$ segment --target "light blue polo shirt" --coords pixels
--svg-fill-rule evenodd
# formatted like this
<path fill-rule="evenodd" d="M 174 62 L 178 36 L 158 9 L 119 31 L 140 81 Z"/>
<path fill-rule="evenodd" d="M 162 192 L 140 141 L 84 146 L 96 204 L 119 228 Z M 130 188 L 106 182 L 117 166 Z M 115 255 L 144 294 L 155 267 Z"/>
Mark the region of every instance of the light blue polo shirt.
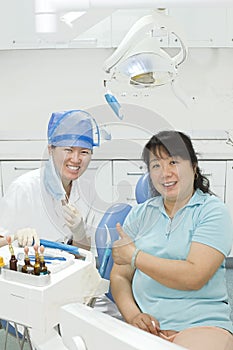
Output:
<path fill-rule="evenodd" d="M 161 196 L 151 198 L 144 203 L 136 206 L 131 210 L 124 223 L 124 230 L 134 241 L 137 247 L 145 252 L 158 257 L 174 260 L 185 260 L 188 254 L 190 246 L 193 241 L 205 244 L 218 250 L 226 256 L 230 253 L 233 240 L 233 227 L 229 213 L 224 203 L 216 197 L 204 193 L 197 189 L 187 205 L 178 211 L 172 221 L 166 213 Z M 179 331 L 186 328 L 198 326 L 216 326 L 224 328 L 233 332 L 233 327 L 230 318 L 230 308 L 227 302 L 228 298 L 225 281 L 224 262 L 208 283 L 199 290 L 191 291 L 186 291 L 169 288 L 159 283 L 136 268 L 132 286 L 135 299 L 142 312 L 152 314 L 160 323 L 161 329 Z"/>

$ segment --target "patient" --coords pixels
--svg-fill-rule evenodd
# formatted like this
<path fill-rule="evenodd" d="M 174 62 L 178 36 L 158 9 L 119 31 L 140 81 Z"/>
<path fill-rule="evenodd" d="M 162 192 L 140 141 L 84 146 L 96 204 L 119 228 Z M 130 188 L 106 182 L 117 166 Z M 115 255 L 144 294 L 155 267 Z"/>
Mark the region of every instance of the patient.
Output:
<path fill-rule="evenodd" d="M 123 228 L 118 224 L 117 228 L 121 239 L 115 242 L 113 248 L 113 254 L 114 264 L 111 275 L 111 291 L 117 305 L 125 320 L 132 325 L 162 338 L 191 350 L 233 350 L 233 328 L 230 316 L 225 280 L 225 258 L 230 252 L 233 240 L 233 226 L 226 206 L 209 190 L 209 182 L 201 173 L 193 146 L 189 137 L 180 132 L 172 131 L 163 131 L 153 136 L 146 145 L 143 152 L 143 158 L 148 168 L 154 197 L 134 207 L 126 218 Z"/>

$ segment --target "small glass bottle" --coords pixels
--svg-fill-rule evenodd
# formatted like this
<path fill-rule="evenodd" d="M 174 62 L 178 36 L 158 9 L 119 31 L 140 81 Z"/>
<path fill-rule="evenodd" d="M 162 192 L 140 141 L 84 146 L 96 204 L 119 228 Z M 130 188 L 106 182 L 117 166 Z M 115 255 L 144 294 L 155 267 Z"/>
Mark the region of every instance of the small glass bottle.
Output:
<path fill-rule="evenodd" d="M 44 255 L 44 247 L 42 244 L 40 247 L 40 275 L 46 275 L 48 274 L 48 270 L 46 264 L 45 266 Z"/>
<path fill-rule="evenodd" d="M 17 263 L 18 261 L 15 256 L 13 247 L 11 243 L 11 237 L 9 236 L 7 237 L 6 238 L 8 244 L 9 250 L 11 254 L 11 257 L 9 261 L 9 266 L 10 270 L 14 270 L 17 271 Z"/>
<path fill-rule="evenodd" d="M 12 254 L 10 260 L 9 259 L 9 264 L 10 270 L 14 270 L 17 271 L 17 264 L 18 260 L 16 258 L 14 254 Z"/>
<path fill-rule="evenodd" d="M 28 255 L 29 249 L 26 245 L 24 248 L 25 257 L 24 260 L 25 264 L 22 266 L 21 271 L 21 272 L 29 274 L 32 274 L 34 271 L 34 267 L 31 263 Z"/>
<path fill-rule="evenodd" d="M 34 245 L 35 255 L 34 271 L 34 275 L 40 275 L 40 259 L 38 249 L 38 245 Z"/>

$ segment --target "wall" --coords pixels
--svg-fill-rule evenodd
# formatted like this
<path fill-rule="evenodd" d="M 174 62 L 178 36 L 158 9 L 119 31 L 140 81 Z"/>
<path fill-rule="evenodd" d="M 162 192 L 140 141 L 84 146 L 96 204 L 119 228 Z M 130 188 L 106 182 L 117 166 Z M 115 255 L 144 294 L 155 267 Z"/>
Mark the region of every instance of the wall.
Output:
<path fill-rule="evenodd" d="M 98 105 L 105 104 L 103 82 L 104 75 L 102 65 L 105 59 L 112 53 L 112 49 L 43 49 L 39 50 L 0 50 L 0 85 L 1 113 L 0 117 L 1 125 L 0 138 L 46 138 L 45 132 L 48 118 L 52 111 L 77 108 L 88 108 Z M 186 62 L 180 67 L 176 90 L 180 99 L 176 98 L 170 86 L 159 87 L 154 89 L 148 97 L 140 96 L 136 98 L 129 95 L 125 97 L 119 97 L 120 102 L 138 104 L 158 112 L 167 122 L 175 128 L 183 130 L 214 129 L 233 130 L 232 119 L 233 95 L 233 68 L 232 64 L 233 54 L 233 48 L 192 48 L 189 52 L 189 56 Z M 109 108 L 109 115 L 113 122 L 117 119 Z"/>

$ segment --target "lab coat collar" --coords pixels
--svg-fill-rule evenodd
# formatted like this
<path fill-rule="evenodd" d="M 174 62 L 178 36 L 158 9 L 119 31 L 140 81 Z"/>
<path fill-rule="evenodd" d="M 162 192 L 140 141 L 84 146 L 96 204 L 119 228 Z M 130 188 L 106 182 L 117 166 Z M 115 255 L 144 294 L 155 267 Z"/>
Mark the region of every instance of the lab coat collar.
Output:
<path fill-rule="evenodd" d="M 73 180 L 72 183 L 70 195 L 70 198 L 69 199 L 71 203 L 74 203 L 76 201 L 80 198 L 80 183 L 78 178 L 77 180 Z"/>

